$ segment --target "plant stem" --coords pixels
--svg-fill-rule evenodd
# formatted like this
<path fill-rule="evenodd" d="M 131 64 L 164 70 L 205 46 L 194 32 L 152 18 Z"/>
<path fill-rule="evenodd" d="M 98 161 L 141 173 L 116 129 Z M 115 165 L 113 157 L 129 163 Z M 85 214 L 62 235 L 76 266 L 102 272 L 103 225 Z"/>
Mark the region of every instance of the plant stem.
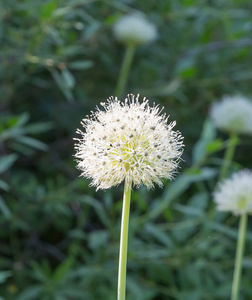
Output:
<path fill-rule="evenodd" d="M 237 133 L 231 133 L 230 136 L 226 150 L 224 155 L 224 159 L 221 168 L 219 180 L 220 181 L 226 177 L 230 167 L 231 162 L 232 162 L 236 147 L 238 138 Z"/>
<path fill-rule="evenodd" d="M 130 45 L 128 46 L 127 46 L 120 73 L 116 87 L 115 92 L 115 97 L 116 95 L 119 99 L 122 96 L 125 89 L 125 87 L 129 74 L 130 69 L 133 59 L 135 50 L 135 46 L 134 45 Z"/>
<path fill-rule="evenodd" d="M 245 240 L 246 229 L 247 221 L 247 214 L 245 213 L 241 215 L 239 225 L 239 229 L 237 246 L 236 253 L 235 264 L 233 281 L 232 288 L 231 300 L 238 300 L 239 289 L 240 285 L 241 274 L 242 266 L 242 262 L 244 250 Z"/>
<path fill-rule="evenodd" d="M 129 186 L 125 183 L 124 191 L 123 206 L 122 215 L 121 226 L 120 247 L 119 261 L 118 280 L 118 300 L 125 300 L 126 280 L 127 255 L 128 237 L 129 218 L 130 208 L 131 190 L 131 186 Z"/>

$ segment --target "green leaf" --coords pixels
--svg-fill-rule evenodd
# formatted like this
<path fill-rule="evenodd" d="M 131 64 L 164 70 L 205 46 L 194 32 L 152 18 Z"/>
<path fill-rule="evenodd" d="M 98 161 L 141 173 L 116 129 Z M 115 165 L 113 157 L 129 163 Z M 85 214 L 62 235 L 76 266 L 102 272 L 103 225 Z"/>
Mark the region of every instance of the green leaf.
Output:
<path fill-rule="evenodd" d="M 63 69 L 62 72 L 62 76 L 68 89 L 73 89 L 73 88 L 75 85 L 75 79 L 71 72 L 67 69 Z"/>
<path fill-rule="evenodd" d="M 147 214 L 139 218 L 139 222 L 144 222 L 147 220 L 155 218 L 163 212 L 164 212 L 174 199 L 178 198 L 192 183 L 205 180 L 212 178 L 217 175 L 217 170 L 213 168 L 203 168 L 201 169 L 189 169 L 180 175 L 166 188 L 161 201 L 155 201 L 153 206 Z"/>
<path fill-rule="evenodd" d="M 212 142 L 214 141 L 216 135 L 216 131 L 214 126 L 212 122 L 211 121 L 207 119 L 204 124 L 200 139 L 197 142 L 194 147 L 192 156 L 193 164 L 194 165 L 196 165 L 200 163 L 207 155 L 207 145 Z"/>
<path fill-rule="evenodd" d="M 31 134 L 35 134 L 39 133 L 46 132 L 51 129 L 53 128 L 53 123 L 51 122 L 37 122 L 39 123 L 34 123 L 26 126 L 25 128 L 25 132 Z"/>
<path fill-rule="evenodd" d="M 76 61 L 68 63 L 68 67 L 71 69 L 77 70 L 81 70 L 88 69 L 94 66 L 94 63 L 91 61 L 85 60 L 87 61 Z"/>
<path fill-rule="evenodd" d="M 184 214 L 192 216 L 204 216 L 204 215 L 203 211 L 199 208 L 191 206 L 179 204 L 174 204 L 173 208 L 178 211 Z"/>
<path fill-rule="evenodd" d="M 222 149 L 223 147 L 223 141 L 221 139 L 218 139 L 214 140 L 214 141 L 207 144 L 206 147 L 206 152 L 207 154 L 211 154 L 216 152 Z"/>
<path fill-rule="evenodd" d="M 189 180 L 192 182 L 197 182 L 207 180 L 212 178 L 216 176 L 218 172 L 219 171 L 215 168 L 211 168 L 206 167 L 202 168 L 193 168 L 186 171 L 186 175 L 188 176 L 188 180 Z"/>
<path fill-rule="evenodd" d="M 161 230 L 158 226 L 154 225 L 155 224 L 148 223 L 145 227 L 146 232 L 164 245 L 170 248 L 174 246 L 172 241 L 168 236 L 168 235 Z"/>
<path fill-rule="evenodd" d="M 73 263 L 73 259 L 71 257 L 61 263 L 56 269 L 53 274 L 52 278 L 55 283 L 57 283 L 61 282 L 66 279 L 67 275 L 68 275 L 68 271 L 69 271 Z"/>
<path fill-rule="evenodd" d="M 87 196 L 84 196 L 79 198 L 81 202 L 89 205 L 93 207 L 95 210 L 98 216 L 105 226 L 109 227 L 110 225 L 110 220 L 107 213 L 106 212 L 102 204 L 95 199 L 91 197 Z"/>
<path fill-rule="evenodd" d="M 30 117 L 28 113 L 24 113 L 19 116 L 18 117 L 16 122 L 13 127 L 21 127 L 27 123 Z"/>
<path fill-rule="evenodd" d="M 64 79 L 62 74 L 57 71 L 58 70 L 51 68 L 53 69 L 50 69 L 52 75 L 55 81 L 62 92 L 65 96 L 68 101 L 73 101 L 74 99 L 73 95 L 71 91 L 66 84 L 65 79 Z"/>
<path fill-rule="evenodd" d="M 44 151 L 47 151 L 48 150 L 48 146 L 42 142 L 34 138 L 29 137 L 25 136 L 22 136 L 18 138 L 15 140 L 26 145 L 34 148 L 37 149 Z"/>
<path fill-rule="evenodd" d="M 191 179 L 186 175 L 184 174 L 180 174 L 176 179 L 176 180 L 170 183 L 169 187 L 165 189 L 162 199 L 159 202 L 157 201 L 154 202 L 154 206 L 150 209 L 148 213 L 140 218 L 140 222 L 151 219 L 155 218 L 165 210 L 170 204 L 173 200 L 181 194 L 189 187 L 191 183 Z"/>
<path fill-rule="evenodd" d="M 5 190 L 3 191 L 8 191 L 10 187 L 9 186 L 5 181 L 0 180 L 0 189 Z"/>
<path fill-rule="evenodd" d="M 237 229 L 234 229 L 222 224 L 215 222 L 209 222 L 208 224 L 209 226 L 212 230 L 220 232 L 225 234 L 231 238 L 235 239 L 235 240 L 237 239 L 237 235 L 238 235 Z"/>
<path fill-rule="evenodd" d="M 8 271 L 10 270 L 6 271 L 0 271 L 0 284 L 4 283 L 6 280 L 8 278 L 12 276 L 12 271 Z"/>
<path fill-rule="evenodd" d="M 24 128 L 13 128 L 15 127 L 8 129 L 3 131 L 0 135 L 0 142 L 10 139 L 13 139 L 20 136 L 24 134 L 25 132 Z"/>
<path fill-rule="evenodd" d="M 92 250 L 96 250 L 96 249 L 101 247 L 107 244 L 109 236 L 107 231 L 105 230 L 96 230 L 98 231 L 93 231 L 93 232 L 89 234 L 88 238 L 88 242 L 89 246 Z"/>
<path fill-rule="evenodd" d="M 243 267 L 248 269 L 252 269 L 252 259 L 248 257 L 247 258 L 243 258 L 243 264 L 242 262 Z"/>
<path fill-rule="evenodd" d="M 0 209 L 4 216 L 8 219 L 11 217 L 11 213 L 8 207 L 4 201 L 4 200 L 0 195 Z"/>
<path fill-rule="evenodd" d="M 180 76 L 184 78 L 190 78 L 194 76 L 196 72 L 195 62 L 194 58 L 190 57 L 186 57 L 181 60 L 176 67 L 175 72 L 175 74 Z"/>
<path fill-rule="evenodd" d="M 127 285 L 129 294 L 129 298 L 131 299 L 144 300 L 153 299 L 155 298 L 156 292 L 151 291 L 150 288 L 152 287 L 147 287 L 143 289 L 139 284 L 136 278 L 134 278 L 130 276 L 128 276 L 127 279 Z"/>
<path fill-rule="evenodd" d="M 11 167 L 16 160 L 17 159 L 17 155 L 15 154 L 8 154 L 10 155 L 6 155 L 0 158 L 0 174 L 3 173 Z"/>
<path fill-rule="evenodd" d="M 47 3 L 46 1 L 42 7 L 41 11 L 41 15 L 42 19 L 47 19 L 51 17 L 53 13 L 57 6 L 57 2 L 55 1 L 48 1 Z"/>
<path fill-rule="evenodd" d="M 33 286 L 26 289 L 22 292 L 20 296 L 17 297 L 17 300 L 29 300 L 40 299 L 40 296 L 44 289 L 45 288 L 41 285 L 33 285 Z"/>

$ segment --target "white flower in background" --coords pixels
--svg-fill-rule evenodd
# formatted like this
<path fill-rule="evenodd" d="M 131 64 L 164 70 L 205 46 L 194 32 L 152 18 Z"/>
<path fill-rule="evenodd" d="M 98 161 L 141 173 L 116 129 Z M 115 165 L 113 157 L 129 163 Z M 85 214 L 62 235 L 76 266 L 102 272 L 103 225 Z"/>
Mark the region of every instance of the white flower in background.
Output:
<path fill-rule="evenodd" d="M 238 95 L 233 97 L 229 96 L 223 97 L 222 101 L 214 103 L 213 104 L 210 111 L 210 115 L 213 121 L 217 128 L 226 132 L 231 132 L 243 134 L 252 134 L 252 101 L 248 100 L 248 99 Z"/>
<path fill-rule="evenodd" d="M 145 15 L 141 13 L 134 13 L 122 17 L 115 23 L 114 28 L 114 34 L 117 40 L 118 40 L 124 44 L 129 45 L 135 45 L 135 46 L 144 44 L 153 40 L 157 37 L 156 27 L 146 19 Z"/>
<path fill-rule="evenodd" d="M 214 192 L 214 199 L 217 205 L 217 209 L 221 211 L 227 211 L 231 212 L 235 215 L 240 215 L 244 213 L 252 213 L 252 175 L 251 171 L 247 170 L 243 170 L 232 175 L 232 177 L 219 184 L 217 191 Z"/>
<path fill-rule="evenodd" d="M 77 151 L 76 156 L 78 163 L 78 167 L 82 172 L 82 176 L 92 179 L 91 185 L 97 187 L 97 189 L 106 189 L 119 184 L 125 179 L 126 185 L 130 186 L 132 182 L 137 187 L 144 183 L 149 188 L 153 187 L 155 183 L 162 187 L 162 179 L 172 179 L 176 171 L 183 149 L 183 138 L 179 131 L 174 131 L 175 122 L 167 123 L 168 118 L 165 114 L 161 114 L 162 110 L 157 106 L 150 107 L 148 100 L 144 98 L 142 103 L 133 95 L 129 95 L 123 102 L 113 97 L 109 98 L 106 103 L 101 103 L 103 110 L 98 109 L 89 117 L 82 120 L 82 124 L 85 130 L 84 132 L 78 129 L 77 133 L 81 134 L 82 138 L 77 140 L 75 147 Z"/>

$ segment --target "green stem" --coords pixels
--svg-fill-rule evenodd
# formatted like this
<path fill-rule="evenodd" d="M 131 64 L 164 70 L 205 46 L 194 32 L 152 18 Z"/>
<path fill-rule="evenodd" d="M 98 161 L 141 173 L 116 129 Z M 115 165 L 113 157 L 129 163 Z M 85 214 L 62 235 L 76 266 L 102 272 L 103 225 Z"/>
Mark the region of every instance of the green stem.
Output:
<path fill-rule="evenodd" d="M 128 237 L 129 218 L 130 208 L 131 190 L 131 186 L 129 186 L 125 183 L 124 191 L 123 206 L 122 214 L 121 227 L 120 248 L 119 261 L 118 282 L 118 300 L 125 300 L 126 280 L 127 255 Z"/>
<path fill-rule="evenodd" d="M 221 168 L 219 180 L 220 181 L 226 177 L 230 167 L 232 161 L 234 156 L 235 150 L 237 143 L 238 138 L 237 133 L 231 133 L 230 136 L 228 143 L 224 156 L 224 159 Z"/>
<path fill-rule="evenodd" d="M 246 229 L 247 221 L 247 214 L 245 213 L 241 215 L 241 216 L 239 224 L 239 230 L 237 246 L 236 253 L 235 264 L 233 282 L 232 287 L 232 291 L 231 300 L 238 300 L 239 291 L 241 275 L 242 266 L 242 262 L 244 250 L 245 240 Z"/>
<path fill-rule="evenodd" d="M 129 74 L 131 65 L 133 60 L 135 50 L 135 46 L 134 45 L 131 45 L 127 46 L 121 69 L 120 73 L 116 87 L 115 92 L 115 96 L 116 96 L 120 99 L 123 94 Z"/>

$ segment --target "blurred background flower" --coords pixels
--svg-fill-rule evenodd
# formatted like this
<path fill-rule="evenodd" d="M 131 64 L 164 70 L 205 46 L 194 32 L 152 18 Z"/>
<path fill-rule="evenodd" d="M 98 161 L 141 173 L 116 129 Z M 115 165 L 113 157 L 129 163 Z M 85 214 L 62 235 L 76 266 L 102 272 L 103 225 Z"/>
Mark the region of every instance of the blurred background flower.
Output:
<path fill-rule="evenodd" d="M 116 39 L 126 45 L 133 45 L 138 46 L 152 41 L 157 38 L 157 33 L 155 25 L 149 22 L 144 14 L 139 12 L 135 12 L 128 15 L 121 17 L 114 25 L 113 31 Z"/>
<path fill-rule="evenodd" d="M 210 114 L 213 121 L 217 128 L 224 131 L 229 132 L 234 132 L 240 134 L 252 134 L 252 101 L 242 96 L 238 95 L 233 97 L 229 96 L 224 96 L 220 102 L 215 102 L 212 104 Z"/>
<path fill-rule="evenodd" d="M 214 194 L 214 199 L 217 205 L 217 209 L 221 211 L 225 211 L 233 213 L 235 215 L 240 215 L 245 213 L 252 214 L 252 173 L 248 170 L 243 170 L 236 173 L 234 173 L 232 177 L 219 184 L 218 188 Z"/>

